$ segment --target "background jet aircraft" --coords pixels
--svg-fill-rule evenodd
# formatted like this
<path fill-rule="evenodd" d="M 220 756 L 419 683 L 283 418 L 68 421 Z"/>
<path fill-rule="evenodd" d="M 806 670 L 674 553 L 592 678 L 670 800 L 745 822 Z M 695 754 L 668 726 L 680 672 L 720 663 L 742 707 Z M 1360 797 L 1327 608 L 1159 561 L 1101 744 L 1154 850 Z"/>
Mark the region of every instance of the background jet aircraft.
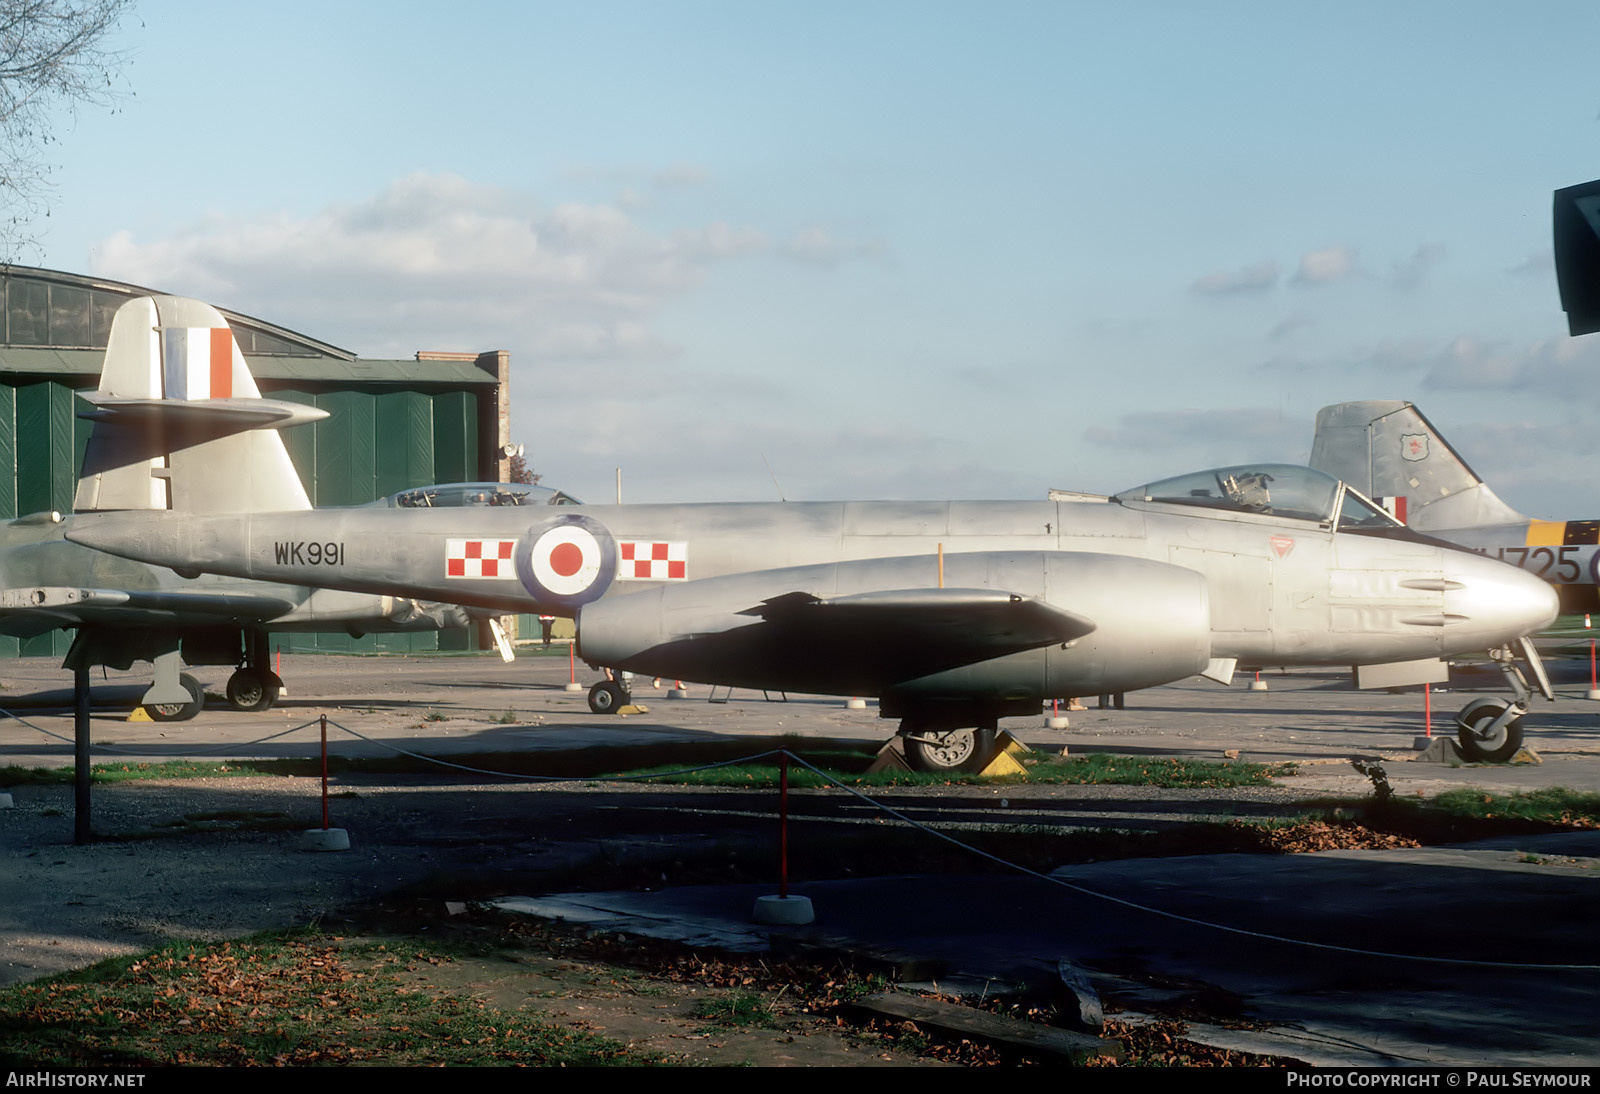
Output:
<path fill-rule="evenodd" d="M 1038 713 L 1043 699 L 1135 690 L 1203 673 L 1226 681 L 1240 660 L 1252 664 L 1391 664 L 1393 681 L 1429 679 L 1439 657 L 1506 645 L 1554 619 L 1557 603 L 1548 586 L 1513 568 L 1415 536 L 1340 482 L 1307 468 L 1272 465 L 1220 469 L 1145 485 L 1107 499 L 1035 502 L 915 502 L 566 506 L 540 513 L 517 508 L 250 512 L 282 491 L 266 459 L 230 514 L 125 513 L 86 518 L 68 533 L 76 542 L 176 568 L 577 617 L 580 653 L 591 663 L 639 673 L 753 687 L 879 697 L 881 715 L 898 719 L 909 755 L 923 766 L 958 766 L 981 760 L 999 717 Z M 231 438 L 199 441 L 172 456 L 172 471 L 217 466 L 216 447 Z M 600 707 L 620 700 L 617 684 L 603 684 L 591 698 Z M 1503 709 L 1491 720 L 1502 738 L 1515 716 Z"/>
<path fill-rule="evenodd" d="M 104 665 L 126 670 L 139 660 L 155 664 L 155 681 L 143 698 L 153 717 L 169 721 L 193 717 L 204 701 L 199 683 L 180 671 L 180 663 L 239 666 L 227 683 L 228 700 L 239 710 L 267 709 L 276 700 L 282 681 L 270 670 L 266 631 L 352 631 L 434 630 L 469 622 L 461 608 L 401 598 L 215 577 L 187 580 L 168 569 L 117 558 L 67 541 L 63 536 L 77 518 L 47 511 L 0 524 L 0 633 L 25 638 L 63 627 L 77 630 L 65 664 L 70 668 Z M 88 400 L 98 408 L 76 504 L 84 510 L 165 504 L 170 473 L 164 453 L 166 435 L 215 432 L 215 418 L 290 421 L 326 416 L 324 412 L 263 401 L 230 338 L 212 361 L 210 341 L 188 339 L 196 319 L 147 299 L 130 302 L 115 317 L 100 387 Z M 207 497 L 191 475 L 178 477 L 189 486 L 187 501 L 213 511 L 231 497 L 242 463 Z M 306 496 L 290 465 L 274 462 L 280 504 L 304 505 Z M 275 461 L 283 447 L 251 440 L 263 460 Z M 135 450 L 145 452 L 136 473 L 118 473 Z M 162 399 L 203 401 L 176 409 Z M 234 394 L 249 398 L 228 403 L 207 398 Z"/>
<path fill-rule="evenodd" d="M 1600 520 L 1542 520 L 1528 517 L 1504 503 L 1472 469 L 1413 403 L 1398 401 L 1368 401 L 1331 405 L 1318 412 L 1311 465 L 1358 487 L 1414 529 L 1523 568 L 1556 585 L 1564 612 L 1600 612 Z"/>

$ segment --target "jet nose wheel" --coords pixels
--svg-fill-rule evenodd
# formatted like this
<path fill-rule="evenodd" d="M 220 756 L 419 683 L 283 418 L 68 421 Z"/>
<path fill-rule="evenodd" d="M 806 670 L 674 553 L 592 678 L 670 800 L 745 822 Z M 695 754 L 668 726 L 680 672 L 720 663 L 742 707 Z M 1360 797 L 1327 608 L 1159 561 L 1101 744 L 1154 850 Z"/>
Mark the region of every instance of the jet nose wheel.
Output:
<path fill-rule="evenodd" d="M 204 707 L 204 691 L 200 684 L 189 674 L 180 674 L 179 682 L 192 698 L 186 703 L 152 704 L 145 707 L 152 720 L 166 722 L 185 721 L 194 718 Z"/>
<path fill-rule="evenodd" d="M 1523 724 L 1521 715 L 1514 716 L 1499 725 L 1495 724 L 1512 705 L 1504 699 L 1479 700 L 1470 705 L 1458 715 L 1458 739 L 1463 753 L 1467 759 L 1481 762 L 1502 763 L 1514 756 L 1523 743 Z"/>
<path fill-rule="evenodd" d="M 935 773 L 978 772 L 989 762 L 994 748 L 995 730 L 988 728 L 965 728 L 942 730 L 909 730 L 902 734 L 907 762 L 916 770 Z"/>
<path fill-rule="evenodd" d="M 615 680 L 606 680 L 595 684 L 588 693 L 588 701 L 591 711 L 596 714 L 613 714 L 630 701 L 631 695 Z"/>

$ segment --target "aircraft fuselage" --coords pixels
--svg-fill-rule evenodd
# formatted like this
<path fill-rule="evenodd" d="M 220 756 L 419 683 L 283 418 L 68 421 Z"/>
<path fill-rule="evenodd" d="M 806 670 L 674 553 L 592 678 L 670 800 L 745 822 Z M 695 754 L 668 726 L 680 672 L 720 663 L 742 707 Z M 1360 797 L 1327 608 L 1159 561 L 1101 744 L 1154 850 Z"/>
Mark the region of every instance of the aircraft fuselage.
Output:
<path fill-rule="evenodd" d="M 354 510 L 211 517 L 166 513 L 106 515 L 85 524 L 83 542 L 196 571 L 445 600 L 501 610 L 577 615 L 583 655 L 600 664 L 663 676 L 847 694 L 1073 695 L 1127 690 L 1191 676 L 1216 658 L 1267 666 L 1389 663 L 1481 651 L 1544 625 L 1556 610 L 1549 587 L 1509 567 L 1434 543 L 1335 530 L 1335 523 L 1147 500 L 761 503 L 561 507 L 546 513 L 496 509 L 440 511 Z M 798 592 L 821 602 L 941 587 L 948 590 L 997 589 L 1090 620 L 1090 632 L 1058 642 L 993 634 L 993 656 L 975 656 L 961 644 L 941 660 L 939 642 L 923 641 L 930 616 L 883 610 L 862 626 L 839 628 L 760 605 Z M 862 634 L 844 656 L 813 657 L 809 646 Z M 897 646 L 920 646 L 916 656 L 896 657 Z"/>

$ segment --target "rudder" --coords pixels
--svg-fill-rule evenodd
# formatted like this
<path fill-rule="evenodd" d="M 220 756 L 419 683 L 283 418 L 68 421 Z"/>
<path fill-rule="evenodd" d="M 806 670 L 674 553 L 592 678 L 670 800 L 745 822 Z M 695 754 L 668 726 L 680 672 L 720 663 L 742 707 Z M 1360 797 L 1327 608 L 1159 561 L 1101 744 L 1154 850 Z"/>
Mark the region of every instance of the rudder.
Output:
<path fill-rule="evenodd" d="M 1348 482 L 1413 527 L 1423 530 L 1525 522 L 1527 518 L 1502 502 L 1412 403 L 1400 401 L 1371 401 L 1335 404 L 1318 412 L 1310 466 Z"/>

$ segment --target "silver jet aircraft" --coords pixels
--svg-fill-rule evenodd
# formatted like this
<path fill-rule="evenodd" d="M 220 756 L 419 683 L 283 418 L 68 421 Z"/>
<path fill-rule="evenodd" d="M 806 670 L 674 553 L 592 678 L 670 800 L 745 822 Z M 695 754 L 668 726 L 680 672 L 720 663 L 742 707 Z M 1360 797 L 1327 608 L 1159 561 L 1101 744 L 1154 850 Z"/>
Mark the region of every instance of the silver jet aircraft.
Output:
<path fill-rule="evenodd" d="M 469 616 L 458 607 L 389 596 L 218 577 L 190 580 L 166 569 L 91 550 L 64 537 L 81 518 L 48 511 L 0 523 L 0 634 L 27 638 L 64 627 L 76 630 L 65 666 L 130 668 L 135 661 L 152 661 L 156 678 L 142 701 L 156 720 L 187 720 L 200 710 L 205 696 L 198 682 L 180 671 L 180 662 L 238 666 L 226 684 L 227 698 L 237 710 L 264 710 L 276 702 L 282 684 L 268 662 L 267 631 L 346 631 L 352 633 L 429 630 L 466 624 Z M 203 511 L 229 511 L 253 458 L 272 470 L 258 499 L 277 507 L 307 507 L 306 495 L 276 434 L 253 434 L 214 476 L 197 476 L 182 455 L 167 461 L 168 437 L 216 436 L 234 423 L 311 421 L 327 415 L 312 408 L 262 399 L 224 323 L 223 338 L 211 339 L 213 308 L 167 297 L 131 300 L 115 315 L 99 389 L 85 396 L 95 420 L 76 499 L 78 510 L 166 507 L 170 495 Z"/>
<path fill-rule="evenodd" d="M 1202 472 L 1139 486 L 1112 497 L 1061 495 L 1049 501 L 758 503 L 558 507 L 542 513 L 512 508 L 247 512 L 210 516 L 173 512 L 107 514 L 81 521 L 68 535 L 79 543 L 193 573 L 206 572 L 575 617 L 585 661 L 625 672 L 747 687 L 879 698 L 881 716 L 898 719 L 909 756 L 922 767 L 969 767 L 984 760 L 999 717 L 1038 714 L 1043 700 L 1135 690 L 1202 674 L 1225 682 L 1244 665 L 1384 665 L 1391 684 L 1430 679 L 1439 658 L 1510 644 L 1556 617 L 1551 588 L 1513 567 L 1416 536 L 1338 480 L 1301 466 L 1253 465 Z M 595 709 L 612 709 L 626 697 L 619 684 L 606 681 L 590 695 Z"/>

